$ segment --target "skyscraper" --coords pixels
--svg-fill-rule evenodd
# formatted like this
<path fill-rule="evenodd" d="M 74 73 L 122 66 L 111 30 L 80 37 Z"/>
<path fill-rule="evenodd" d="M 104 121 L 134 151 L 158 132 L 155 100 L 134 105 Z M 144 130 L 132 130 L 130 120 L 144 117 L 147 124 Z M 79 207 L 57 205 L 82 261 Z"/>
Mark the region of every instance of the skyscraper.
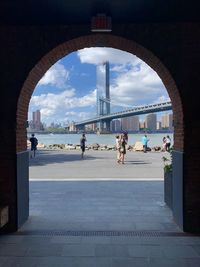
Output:
<path fill-rule="evenodd" d="M 132 116 L 130 117 L 129 118 L 129 129 L 127 130 L 132 131 L 139 131 L 139 116 Z"/>
<path fill-rule="evenodd" d="M 161 117 L 161 120 L 162 128 L 166 129 L 173 130 L 173 114 L 166 113 L 166 114 Z"/>
<path fill-rule="evenodd" d="M 150 130 L 154 131 L 156 130 L 157 116 L 156 114 L 152 113 L 151 114 L 147 114 L 145 120 L 145 127 Z"/>
<path fill-rule="evenodd" d="M 122 118 L 121 121 L 121 126 L 122 130 L 128 130 L 128 124 L 129 126 L 128 117 L 124 117 L 126 118 Z"/>
<path fill-rule="evenodd" d="M 121 121 L 122 129 L 128 131 L 139 131 L 139 117 L 137 116 L 132 116 L 130 117 L 126 117 L 121 119 Z"/>
<path fill-rule="evenodd" d="M 36 110 L 36 111 L 32 113 L 32 117 L 33 125 L 34 129 L 39 130 L 40 130 L 41 126 L 41 115 L 40 110 Z"/>
<path fill-rule="evenodd" d="M 121 129 L 121 122 L 118 118 L 117 120 L 113 120 L 111 123 L 111 131 L 114 132 L 119 132 Z"/>
<path fill-rule="evenodd" d="M 156 129 L 159 130 L 163 127 L 161 127 L 161 122 L 159 121 L 157 121 L 157 125 Z"/>

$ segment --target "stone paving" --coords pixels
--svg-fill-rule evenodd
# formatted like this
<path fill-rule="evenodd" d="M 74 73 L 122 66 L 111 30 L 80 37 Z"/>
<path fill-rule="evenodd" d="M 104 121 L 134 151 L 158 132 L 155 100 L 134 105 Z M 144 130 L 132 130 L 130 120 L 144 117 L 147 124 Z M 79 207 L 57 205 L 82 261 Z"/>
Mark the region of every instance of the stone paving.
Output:
<path fill-rule="evenodd" d="M 163 153 L 138 153 L 128 152 L 125 166 L 116 164 L 115 152 L 93 152 L 87 151 L 85 159 L 81 161 L 79 152 L 53 151 L 39 151 L 37 157 L 30 161 L 30 217 L 18 233 L 0 237 L 0 266 L 11 267 L 63 267 L 67 266 L 72 267 L 98 266 L 105 267 L 123 267 L 136 266 L 160 267 L 164 266 L 195 267 L 200 266 L 200 237 L 185 235 L 173 221 L 171 213 L 163 201 L 163 180 L 162 159 Z"/>
<path fill-rule="evenodd" d="M 42 150 L 44 151 L 38 151 L 36 158 L 30 160 L 30 178 L 41 179 L 51 179 L 55 180 L 60 179 L 90 179 L 94 180 L 99 179 L 103 180 L 108 178 L 109 180 L 114 179 L 114 180 L 118 179 L 122 180 L 127 179 L 143 179 L 147 180 L 156 179 L 163 180 L 163 167 L 162 156 L 168 156 L 168 152 L 162 153 L 154 153 L 132 152 L 128 151 L 125 159 L 126 161 L 124 165 L 116 163 L 116 151 L 91 151 L 93 150 L 86 151 L 84 160 L 81 160 L 80 151 L 62 151 L 64 150 L 54 151 Z"/>

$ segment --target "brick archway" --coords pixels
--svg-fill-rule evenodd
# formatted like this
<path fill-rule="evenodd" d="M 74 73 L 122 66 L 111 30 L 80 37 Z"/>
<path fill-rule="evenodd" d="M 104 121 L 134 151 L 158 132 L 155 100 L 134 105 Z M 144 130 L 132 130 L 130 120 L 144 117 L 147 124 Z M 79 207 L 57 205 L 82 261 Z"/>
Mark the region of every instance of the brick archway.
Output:
<path fill-rule="evenodd" d="M 84 36 L 63 43 L 53 49 L 48 53 L 33 67 L 23 85 L 18 101 L 17 107 L 16 130 L 16 152 L 26 151 L 26 131 L 24 126 L 27 120 L 28 108 L 31 97 L 36 85 L 38 82 L 49 68 L 60 59 L 70 53 L 86 47 L 110 47 L 126 51 L 134 54 L 148 64 L 160 77 L 167 90 L 172 102 L 174 121 L 174 146 L 176 150 L 183 151 L 184 140 L 183 125 L 183 113 L 180 95 L 174 80 L 171 74 L 158 57 L 148 50 L 134 41 L 122 38 L 117 36 L 104 34 L 98 34 L 94 35 Z"/>
<path fill-rule="evenodd" d="M 17 183 L 24 186 L 17 186 L 17 194 L 18 200 L 13 210 L 14 212 L 18 211 L 18 225 L 14 224 L 15 230 L 27 220 L 29 211 L 28 180 L 28 159 L 26 135 L 26 123 L 29 103 L 35 86 L 49 68 L 60 59 L 72 52 L 88 47 L 109 47 L 119 49 L 134 54 L 149 65 L 160 77 L 167 90 L 172 102 L 174 122 L 174 141 L 173 162 L 173 177 L 177 178 L 173 180 L 173 188 L 172 192 L 174 201 L 173 204 L 173 211 L 174 219 L 182 229 L 188 229 L 184 226 L 185 220 L 185 205 L 184 200 L 185 194 L 183 168 L 184 166 L 184 137 L 185 131 L 183 123 L 183 108 L 180 93 L 182 92 L 177 87 L 173 76 L 162 61 L 152 52 L 141 45 L 131 40 L 109 34 L 96 34 L 92 35 L 79 37 L 63 42 L 59 45 L 47 46 L 47 52 L 44 51 L 37 54 L 44 55 L 33 67 L 33 63 L 29 66 L 29 73 L 20 91 L 17 104 L 16 121 L 16 142 L 17 164 Z"/>

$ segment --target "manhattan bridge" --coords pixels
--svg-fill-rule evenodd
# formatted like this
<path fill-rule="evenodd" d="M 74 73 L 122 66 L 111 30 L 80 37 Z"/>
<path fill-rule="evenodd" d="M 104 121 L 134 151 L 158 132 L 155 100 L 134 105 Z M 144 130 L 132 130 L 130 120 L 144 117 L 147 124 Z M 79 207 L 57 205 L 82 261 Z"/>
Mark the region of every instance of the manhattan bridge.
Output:
<path fill-rule="evenodd" d="M 109 76 L 109 61 L 104 63 L 97 66 L 97 107 L 96 116 L 92 118 L 75 123 L 76 130 L 83 130 L 85 126 L 90 124 L 97 123 L 100 132 L 110 132 L 110 124 L 113 119 L 119 119 L 133 116 L 159 112 L 170 110 L 172 110 L 172 105 L 170 101 L 154 104 L 150 104 L 142 106 L 132 107 L 123 111 L 111 113 L 111 105 L 117 105 L 112 102 L 110 96 L 109 81 L 110 77 Z M 121 106 L 118 103 L 117 106 Z"/>

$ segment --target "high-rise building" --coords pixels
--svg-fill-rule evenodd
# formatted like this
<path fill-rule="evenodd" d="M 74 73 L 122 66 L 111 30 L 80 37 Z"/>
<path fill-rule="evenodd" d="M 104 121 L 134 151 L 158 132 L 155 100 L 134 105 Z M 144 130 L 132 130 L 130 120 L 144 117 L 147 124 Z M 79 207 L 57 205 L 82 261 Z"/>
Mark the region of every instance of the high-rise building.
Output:
<path fill-rule="evenodd" d="M 139 131 L 139 117 L 137 116 L 133 116 L 129 117 L 126 117 L 121 119 L 122 129 L 128 131 Z"/>
<path fill-rule="evenodd" d="M 93 124 L 85 125 L 85 130 L 88 131 L 95 131 L 97 127 L 96 123 L 91 123 Z"/>
<path fill-rule="evenodd" d="M 137 116 L 132 116 L 130 117 L 122 118 L 121 120 L 122 128 L 123 130 L 130 131 L 139 131 L 140 126 L 139 123 L 139 117 Z"/>
<path fill-rule="evenodd" d="M 173 114 L 171 113 L 167 113 L 161 117 L 161 124 L 163 129 L 166 129 L 173 130 Z"/>
<path fill-rule="evenodd" d="M 173 123 L 173 114 L 171 114 L 173 113 L 169 114 L 169 130 L 171 130 L 171 132 L 174 128 Z"/>
<path fill-rule="evenodd" d="M 145 125 L 147 129 L 154 131 L 156 130 L 157 116 L 156 114 L 152 113 L 151 114 L 147 114 L 145 120 Z"/>
<path fill-rule="evenodd" d="M 140 121 L 139 123 L 139 127 L 141 130 L 145 129 L 145 122 L 144 121 Z"/>
<path fill-rule="evenodd" d="M 69 125 L 69 131 L 71 132 L 76 131 L 76 129 L 75 122 L 73 120 Z"/>
<path fill-rule="evenodd" d="M 114 132 L 119 132 L 121 129 L 121 121 L 119 120 L 113 120 L 111 123 L 111 131 Z"/>
<path fill-rule="evenodd" d="M 133 116 L 129 117 L 129 129 L 127 130 L 134 131 L 139 131 L 139 117 L 137 116 Z"/>
<path fill-rule="evenodd" d="M 157 121 L 157 124 L 156 129 L 159 130 L 162 128 L 161 123 L 160 121 Z"/>
<path fill-rule="evenodd" d="M 41 115 L 40 110 L 37 110 L 33 112 L 32 115 L 32 122 L 34 129 L 39 130 L 41 129 Z"/>
<path fill-rule="evenodd" d="M 124 117 L 126 118 L 122 118 L 121 121 L 121 126 L 122 130 L 128 130 L 128 124 L 129 126 L 128 117 Z"/>

